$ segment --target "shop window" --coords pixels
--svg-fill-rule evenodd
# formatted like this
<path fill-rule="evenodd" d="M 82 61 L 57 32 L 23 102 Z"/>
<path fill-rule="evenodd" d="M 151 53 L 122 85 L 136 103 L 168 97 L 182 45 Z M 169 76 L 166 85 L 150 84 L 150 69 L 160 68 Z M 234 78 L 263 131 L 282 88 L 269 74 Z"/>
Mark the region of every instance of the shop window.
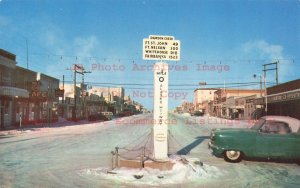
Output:
<path fill-rule="evenodd" d="M 10 105 L 10 101 L 4 101 L 4 114 L 9 114 L 9 113 L 10 107 L 9 109 Z"/>

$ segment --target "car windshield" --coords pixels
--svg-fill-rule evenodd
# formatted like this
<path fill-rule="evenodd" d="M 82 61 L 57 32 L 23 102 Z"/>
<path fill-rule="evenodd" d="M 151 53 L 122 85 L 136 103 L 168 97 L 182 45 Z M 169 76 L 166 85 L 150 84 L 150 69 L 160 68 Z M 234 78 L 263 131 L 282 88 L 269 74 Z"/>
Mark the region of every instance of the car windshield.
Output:
<path fill-rule="evenodd" d="M 265 119 L 258 119 L 260 120 L 256 122 L 250 129 L 254 130 L 258 130 L 262 125 L 265 121 Z"/>

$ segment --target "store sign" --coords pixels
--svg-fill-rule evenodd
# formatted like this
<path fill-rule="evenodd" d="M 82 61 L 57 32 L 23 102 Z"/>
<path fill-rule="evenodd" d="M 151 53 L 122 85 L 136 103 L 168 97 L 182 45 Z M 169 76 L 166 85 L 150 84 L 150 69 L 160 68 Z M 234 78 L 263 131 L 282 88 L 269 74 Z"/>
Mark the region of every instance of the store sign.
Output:
<path fill-rule="evenodd" d="M 300 99 L 300 91 L 297 91 L 289 93 L 274 95 L 276 96 L 269 96 L 268 99 L 268 103 L 279 102 L 285 101 L 292 100 Z"/>
<path fill-rule="evenodd" d="M 32 82 L 31 83 L 31 90 L 34 91 L 40 91 L 41 83 L 40 81 L 34 81 Z"/>
<path fill-rule="evenodd" d="M 64 90 L 62 89 L 56 89 L 55 92 L 55 97 L 63 97 L 64 95 Z"/>
<path fill-rule="evenodd" d="M 175 39 L 173 36 L 166 36 L 150 35 L 149 38 L 143 39 L 143 59 L 146 60 L 162 60 L 179 61 L 180 59 L 180 41 Z"/>
<path fill-rule="evenodd" d="M 254 99 L 255 98 L 250 98 L 252 99 L 246 99 L 246 103 L 253 103 Z"/>
<path fill-rule="evenodd" d="M 263 97 L 259 98 L 254 99 L 253 104 L 256 105 L 261 105 L 265 103 L 265 98 Z"/>
<path fill-rule="evenodd" d="M 31 85 L 31 87 L 30 100 L 37 101 L 46 101 L 48 96 L 48 93 L 46 92 L 40 91 L 41 82 L 39 81 L 33 81 Z"/>
<path fill-rule="evenodd" d="M 48 93 L 46 92 L 38 91 L 34 91 L 30 93 L 30 99 L 36 101 L 46 101 L 47 99 L 47 95 Z"/>

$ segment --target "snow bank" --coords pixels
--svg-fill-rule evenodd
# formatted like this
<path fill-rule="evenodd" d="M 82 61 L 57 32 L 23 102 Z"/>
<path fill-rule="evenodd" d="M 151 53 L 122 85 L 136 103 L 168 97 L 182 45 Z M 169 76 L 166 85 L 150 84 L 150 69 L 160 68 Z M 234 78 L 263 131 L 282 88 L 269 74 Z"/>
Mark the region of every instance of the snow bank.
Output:
<path fill-rule="evenodd" d="M 198 163 L 200 160 L 196 158 L 186 159 L 190 162 L 187 164 L 183 164 L 180 158 L 172 157 L 171 161 L 175 163 L 172 170 L 168 171 L 161 171 L 157 169 L 146 168 L 142 169 L 119 168 L 109 171 L 108 168 L 104 168 L 84 169 L 79 171 L 78 173 L 80 176 L 97 178 L 111 180 L 112 182 L 119 183 L 141 185 L 150 185 L 154 186 L 161 185 L 175 184 L 192 182 L 201 180 L 203 181 L 207 180 L 211 180 L 221 176 L 226 172 L 216 167 L 207 164 L 203 164 L 203 166 Z M 138 179 L 134 176 L 139 176 L 142 178 Z"/>

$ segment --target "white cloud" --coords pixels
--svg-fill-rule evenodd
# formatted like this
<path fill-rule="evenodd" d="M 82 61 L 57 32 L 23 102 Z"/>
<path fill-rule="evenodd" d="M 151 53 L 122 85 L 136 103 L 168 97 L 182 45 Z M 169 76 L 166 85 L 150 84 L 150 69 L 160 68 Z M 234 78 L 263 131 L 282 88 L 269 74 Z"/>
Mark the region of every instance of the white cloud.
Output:
<path fill-rule="evenodd" d="M 76 55 L 81 56 L 87 57 L 92 56 L 94 51 L 98 44 L 98 40 L 97 37 L 93 36 L 90 36 L 85 38 L 81 37 L 78 37 L 74 39 L 73 44 L 74 51 Z"/>
<path fill-rule="evenodd" d="M 66 36 L 66 33 L 58 26 L 54 24 L 48 22 L 47 25 L 42 26 L 39 31 L 38 37 L 38 45 L 35 46 L 39 48 L 34 50 L 43 54 L 48 54 L 48 56 L 37 56 L 42 58 L 45 63 L 44 72 L 55 77 L 60 77 L 64 74 L 71 75 L 71 71 L 69 72 L 65 69 L 70 68 L 75 64 L 83 64 L 86 69 L 90 69 L 91 65 L 91 57 L 97 55 L 97 52 L 99 52 L 100 46 L 99 41 L 97 37 L 93 35 L 85 36 L 77 36 L 72 38 Z"/>
<path fill-rule="evenodd" d="M 242 47 L 243 55 L 248 58 L 253 59 L 258 59 L 265 60 L 262 62 L 267 63 L 269 63 L 277 61 L 279 61 L 278 70 L 279 78 L 279 82 L 287 81 L 290 80 L 291 76 L 295 75 L 295 69 L 292 67 L 294 66 L 288 59 L 285 55 L 284 52 L 284 47 L 280 45 L 276 44 L 271 44 L 267 42 L 264 40 L 256 40 L 254 41 L 249 41 L 243 44 Z M 274 73 L 268 72 L 267 75 L 267 79 L 270 80 L 275 80 L 275 71 Z"/>
<path fill-rule="evenodd" d="M 63 74 L 67 73 L 68 74 L 65 69 L 72 67 L 73 64 L 83 64 L 86 69 L 90 69 L 90 61 L 89 57 L 92 57 L 96 52 L 98 48 L 99 44 L 97 37 L 93 36 L 83 37 L 77 37 L 73 39 L 73 40 L 69 42 L 65 42 L 65 38 L 59 38 L 54 34 L 49 33 L 45 36 L 49 42 L 48 44 L 49 50 L 50 51 L 58 55 L 63 55 L 60 57 L 56 57 L 57 61 L 53 62 L 47 66 L 47 73 L 49 74 L 58 73 Z M 59 72 L 58 69 L 62 69 Z"/>
<path fill-rule="evenodd" d="M 283 59 L 283 47 L 280 45 L 269 44 L 269 43 L 263 40 L 259 40 L 255 41 L 247 42 L 242 46 L 245 53 L 250 55 L 257 56 L 260 58 L 263 58 L 273 60 Z"/>

